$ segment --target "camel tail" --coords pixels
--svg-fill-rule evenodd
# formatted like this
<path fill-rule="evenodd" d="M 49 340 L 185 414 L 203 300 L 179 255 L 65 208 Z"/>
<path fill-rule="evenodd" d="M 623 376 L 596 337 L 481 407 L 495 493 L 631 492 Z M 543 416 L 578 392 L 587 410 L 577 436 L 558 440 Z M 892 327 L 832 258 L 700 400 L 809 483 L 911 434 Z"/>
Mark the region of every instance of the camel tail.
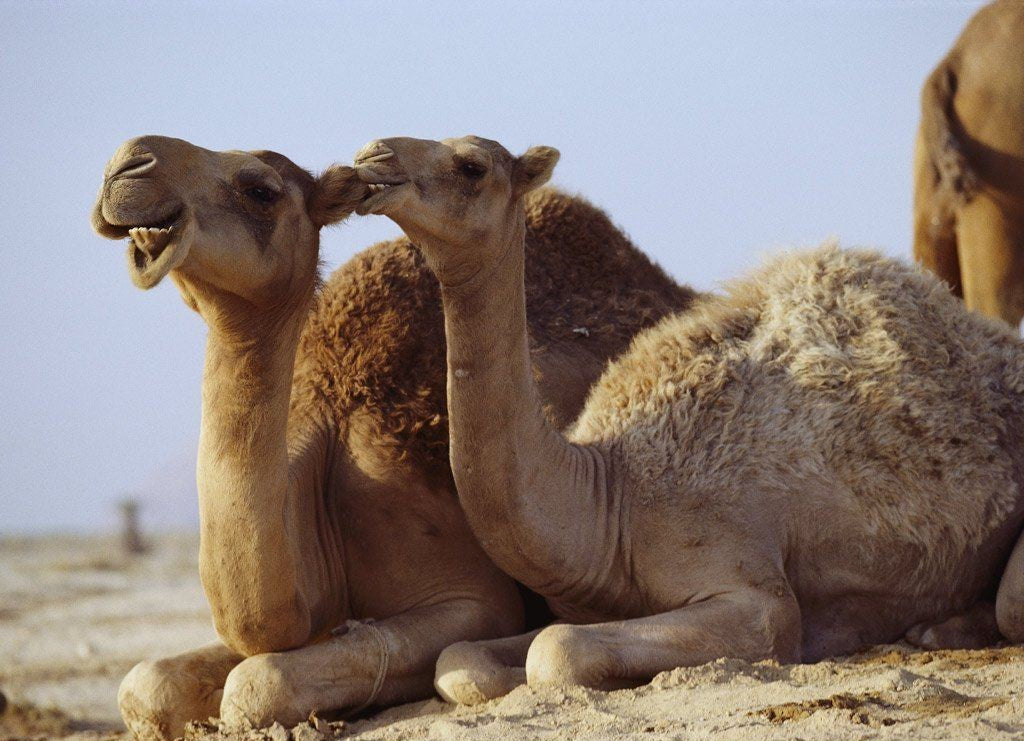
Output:
<path fill-rule="evenodd" d="M 921 133 L 932 173 L 935 193 L 952 205 L 961 205 L 969 201 L 976 190 L 978 178 L 968 161 L 962 139 L 962 129 L 953 107 L 957 84 L 957 56 L 951 55 L 945 58 L 926 79 L 921 96 Z"/>

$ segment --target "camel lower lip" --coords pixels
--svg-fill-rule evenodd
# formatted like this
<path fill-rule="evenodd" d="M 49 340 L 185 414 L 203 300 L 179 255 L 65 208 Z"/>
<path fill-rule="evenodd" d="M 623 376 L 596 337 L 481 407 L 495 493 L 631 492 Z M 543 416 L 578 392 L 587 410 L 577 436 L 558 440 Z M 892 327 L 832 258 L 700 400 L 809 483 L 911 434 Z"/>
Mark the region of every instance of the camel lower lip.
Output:
<path fill-rule="evenodd" d="M 127 254 L 130 277 L 135 285 L 144 290 L 154 287 L 170 272 L 182 264 L 188 252 L 188 248 L 179 241 L 171 241 L 162 246 L 158 253 L 154 256 L 141 249 L 134 240 L 129 240 Z"/>
<path fill-rule="evenodd" d="M 397 183 L 373 183 L 369 184 L 371 188 L 371 195 L 361 202 L 356 210 L 356 214 L 363 215 L 376 214 L 380 212 L 380 208 L 394 191 L 399 190 L 402 186 L 407 185 L 409 181 Z M 374 192 L 375 187 L 380 189 Z"/>

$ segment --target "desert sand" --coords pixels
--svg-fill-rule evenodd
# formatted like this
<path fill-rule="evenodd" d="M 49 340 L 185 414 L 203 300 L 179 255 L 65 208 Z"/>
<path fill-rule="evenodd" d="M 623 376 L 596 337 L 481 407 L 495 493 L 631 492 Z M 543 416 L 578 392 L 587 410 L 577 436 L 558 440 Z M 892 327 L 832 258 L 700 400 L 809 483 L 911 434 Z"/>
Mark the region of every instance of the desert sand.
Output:
<path fill-rule="evenodd" d="M 537 691 L 522 686 L 505 698 L 473 708 L 452 707 L 435 699 L 394 708 L 352 722 L 317 719 L 291 730 L 280 727 L 231 736 L 221 733 L 214 724 L 196 724 L 188 734 L 193 741 L 322 741 L 326 738 L 398 740 L 431 739 L 523 741 L 527 739 L 917 739 L 1017 739 L 1024 736 L 1024 647 L 1002 647 L 977 651 L 920 652 L 900 643 L 813 665 L 787 665 L 724 660 L 660 674 L 648 686 L 606 693 L 579 688 Z M 79 741 L 116 737 L 124 732 L 116 710 L 116 685 L 134 662 L 191 648 L 215 637 L 198 579 L 194 536 L 158 537 L 147 555 L 124 557 L 114 539 L 64 536 L 24 538 L 0 537 L 0 686 L 9 702 L 0 720 L 0 738 L 70 738 Z"/>

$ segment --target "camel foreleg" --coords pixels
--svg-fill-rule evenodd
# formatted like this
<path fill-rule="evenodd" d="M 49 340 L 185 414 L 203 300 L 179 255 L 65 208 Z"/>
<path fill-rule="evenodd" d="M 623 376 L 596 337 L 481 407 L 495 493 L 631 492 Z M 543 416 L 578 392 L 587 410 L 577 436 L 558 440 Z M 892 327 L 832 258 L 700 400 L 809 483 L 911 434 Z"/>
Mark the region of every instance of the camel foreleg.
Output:
<path fill-rule="evenodd" d="M 526 683 L 526 659 L 530 645 L 541 629 L 520 635 L 498 639 L 471 642 L 465 641 L 454 644 L 443 651 L 437 661 L 434 685 L 438 693 L 446 700 L 453 703 L 470 705 L 477 704 L 505 695 L 516 687 Z"/>
<path fill-rule="evenodd" d="M 138 741 L 169 741 L 183 736 L 186 723 L 192 720 L 205 720 L 218 715 L 225 681 L 230 671 L 242 661 L 243 657 L 220 643 L 214 643 L 189 652 L 153 661 L 144 661 L 138 664 L 126 675 L 119 688 L 118 701 L 120 712 L 128 729 Z"/>
<path fill-rule="evenodd" d="M 787 663 L 800 659 L 801 633 L 800 612 L 794 596 L 787 586 L 780 584 L 772 590 L 748 589 L 718 595 L 673 611 L 636 619 L 588 625 L 556 624 L 542 630 L 530 646 L 526 663 L 527 680 L 531 687 L 577 685 L 608 689 L 634 685 L 649 680 L 657 673 L 681 666 L 695 666 L 724 656 L 754 660 L 773 658 Z"/>
<path fill-rule="evenodd" d="M 320 642 L 289 651 L 256 655 L 241 662 L 227 678 L 219 715 L 226 726 L 239 728 L 268 726 L 276 721 L 286 725 L 294 725 L 308 718 L 310 712 L 351 714 L 372 706 L 396 704 L 426 697 L 431 694 L 435 663 L 442 650 L 453 643 L 487 637 L 501 632 L 494 627 L 502 622 L 490 606 L 465 598 L 411 610 L 376 622 L 354 625 L 341 634 Z"/>

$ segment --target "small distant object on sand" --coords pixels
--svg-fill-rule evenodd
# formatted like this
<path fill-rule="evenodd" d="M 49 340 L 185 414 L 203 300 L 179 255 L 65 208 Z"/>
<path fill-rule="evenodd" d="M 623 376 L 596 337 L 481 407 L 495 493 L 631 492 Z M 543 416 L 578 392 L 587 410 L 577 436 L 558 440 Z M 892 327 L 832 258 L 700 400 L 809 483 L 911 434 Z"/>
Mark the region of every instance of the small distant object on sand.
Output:
<path fill-rule="evenodd" d="M 139 519 L 140 502 L 133 498 L 126 498 L 119 503 L 119 507 L 122 517 L 122 546 L 127 555 L 139 555 L 148 551 L 148 547 L 141 534 Z"/>

